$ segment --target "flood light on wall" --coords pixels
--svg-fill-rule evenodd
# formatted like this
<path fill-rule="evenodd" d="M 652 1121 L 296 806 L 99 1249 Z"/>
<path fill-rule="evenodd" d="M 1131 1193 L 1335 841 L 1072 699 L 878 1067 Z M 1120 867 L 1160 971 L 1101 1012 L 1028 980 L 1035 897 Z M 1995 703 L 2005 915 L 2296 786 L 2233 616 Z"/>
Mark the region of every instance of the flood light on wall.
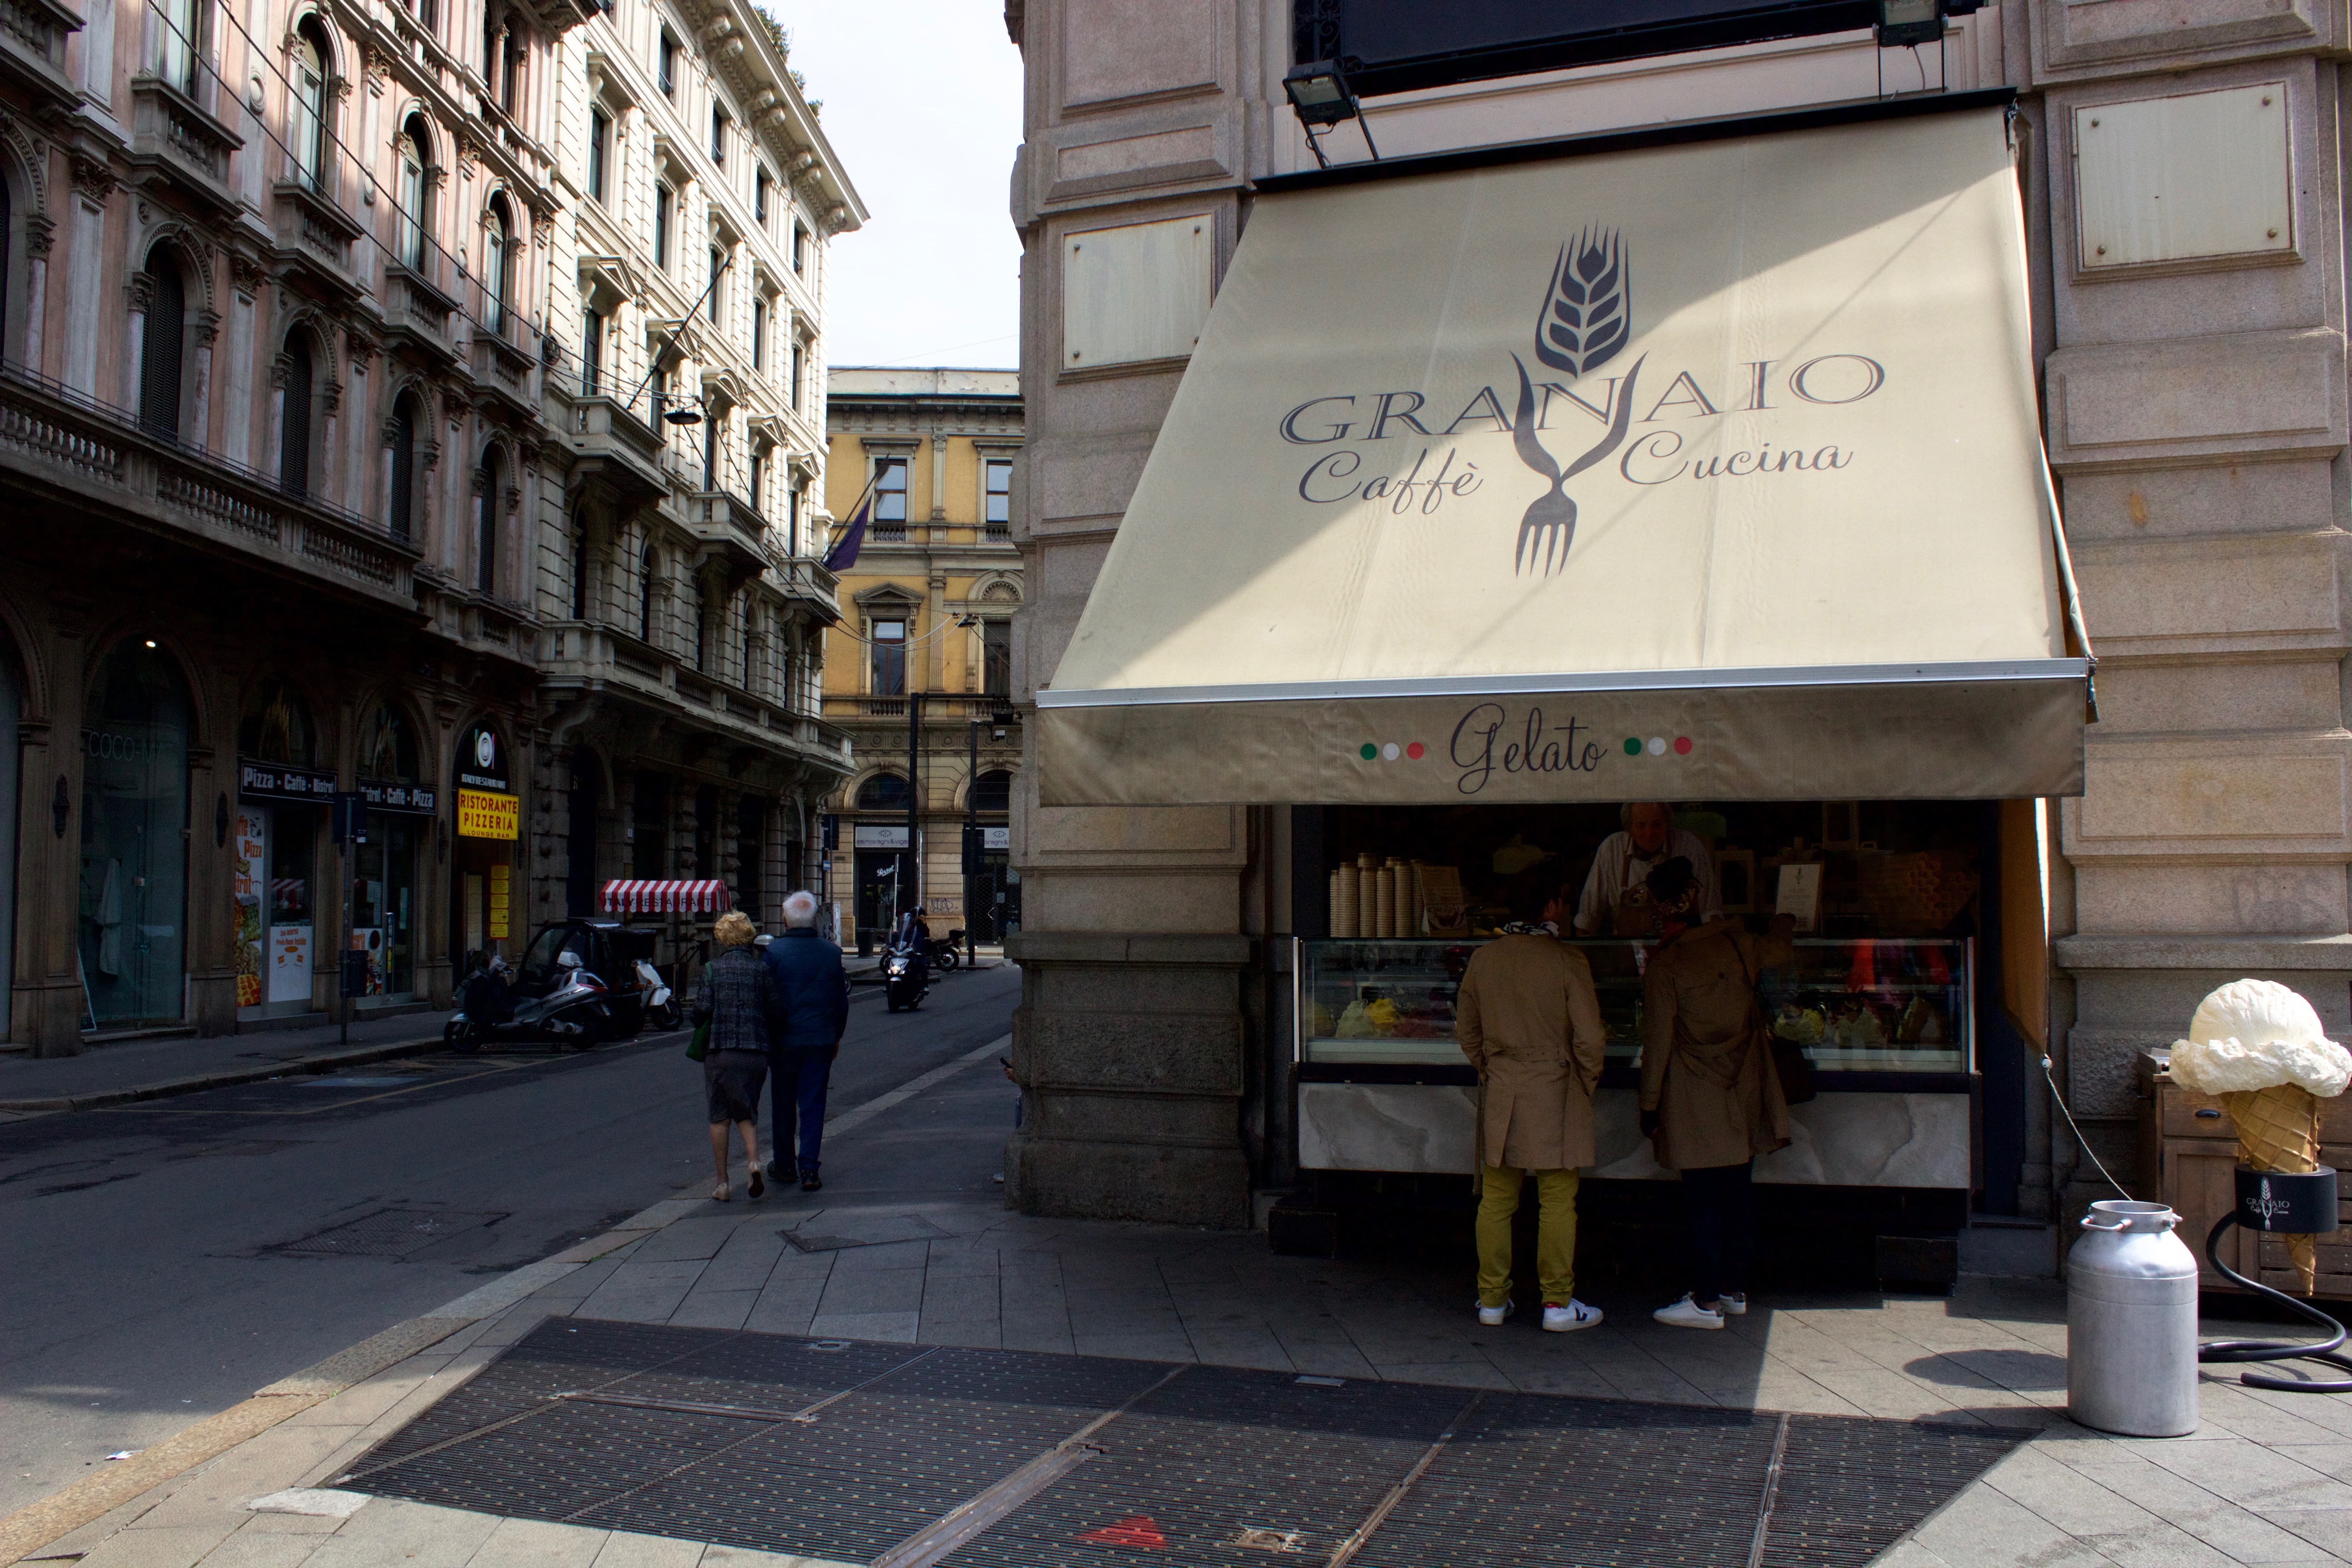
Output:
<path fill-rule="evenodd" d="M 1356 97 L 1348 85 L 1341 60 L 1324 60 L 1294 66 L 1284 80 L 1285 91 L 1304 129 L 1309 147 L 1320 166 L 1328 167 L 1328 162 L 1316 137 L 1317 129 L 1331 127 L 1346 120 L 1356 119 L 1374 162 L 1381 158 Z"/>

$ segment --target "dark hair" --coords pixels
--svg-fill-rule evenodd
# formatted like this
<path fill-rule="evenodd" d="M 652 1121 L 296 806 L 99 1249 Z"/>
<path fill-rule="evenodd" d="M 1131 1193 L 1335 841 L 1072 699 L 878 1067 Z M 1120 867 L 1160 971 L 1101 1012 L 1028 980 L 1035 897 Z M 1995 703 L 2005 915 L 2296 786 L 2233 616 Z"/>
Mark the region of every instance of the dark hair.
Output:
<path fill-rule="evenodd" d="M 1667 859 L 1650 871 L 1645 879 L 1645 886 L 1654 903 L 1663 909 L 1672 909 L 1682 902 L 1697 887 L 1698 878 L 1689 858 L 1677 856 Z"/>
<path fill-rule="evenodd" d="M 1530 923 L 1541 921 L 1546 909 L 1556 900 L 1573 910 L 1580 889 L 1573 885 L 1553 883 L 1547 879 L 1531 874 L 1513 890 L 1509 902 L 1516 916 Z"/>

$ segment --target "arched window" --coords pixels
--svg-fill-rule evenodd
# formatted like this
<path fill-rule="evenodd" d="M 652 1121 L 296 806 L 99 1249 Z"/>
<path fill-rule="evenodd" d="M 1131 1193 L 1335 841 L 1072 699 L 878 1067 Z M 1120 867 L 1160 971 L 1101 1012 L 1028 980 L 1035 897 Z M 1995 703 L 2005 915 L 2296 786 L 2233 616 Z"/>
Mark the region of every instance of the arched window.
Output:
<path fill-rule="evenodd" d="M 494 333 L 504 334 L 508 329 L 508 313 L 513 295 L 514 247 L 506 200 L 502 195 L 492 199 L 488 211 L 485 237 L 486 328 Z"/>
<path fill-rule="evenodd" d="M 284 374 L 279 480 L 281 488 L 293 495 L 307 495 L 310 489 L 312 405 L 315 374 L 309 331 L 299 327 L 288 333 L 283 354 Z"/>
<path fill-rule="evenodd" d="M 182 390 L 183 336 L 185 312 L 185 290 L 178 262 L 167 244 L 159 243 L 149 254 L 144 270 L 152 284 L 152 297 L 147 313 L 142 346 L 140 415 L 142 425 L 156 435 L 176 441 L 179 435 Z"/>
<path fill-rule="evenodd" d="M 416 430 L 421 421 L 419 402 L 413 392 L 403 392 L 395 400 L 390 424 L 390 481 L 386 520 L 394 539 L 405 542 L 413 539 L 416 531 L 414 503 Z"/>
<path fill-rule="evenodd" d="M 296 181 L 314 191 L 323 188 L 326 169 L 328 51 L 316 16 L 305 16 L 297 32 L 289 108 L 289 141 Z"/>
<path fill-rule="evenodd" d="M 904 810 L 908 804 L 910 793 L 907 779 L 895 773 L 882 773 L 870 777 L 859 789 L 856 801 L 857 808 L 865 810 Z"/>
<path fill-rule="evenodd" d="M 502 455 L 496 446 L 487 448 L 478 478 L 479 490 L 477 535 L 477 589 L 483 595 L 493 595 L 496 590 L 503 483 Z"/>
<path fill-rule="evenodd" d="M 1002 770 L 981 773 L 971 787 L 971 808 L 977 812 L 1009 812 L 1012 774 Z"/>
<path fill-rule="evenodd" d="M 282 679 L 272 677 L 260 679 L 248 693 L 241 710 L 238 736 L 239 754 L 257 761 L 305 768 L 319 766 L 320 741 L 309 705 L 299 690 Z"/>
<path fill-rule="evenodd" d="M 357 774 L 361 777 L 393 783 L 414 784 L 420 781 L 419 750 L 413 727 L 395 704 L 381 702 L 366 721 L 359 741 Z"/>
<path fill-rule="evenodd" d="M 396 256 L 401 264 L 413 269 L 423 269 L 428 224 L 427 214 L 427 172 L 431 166 L 428 135 L 422 116 L 410 116 L 400 140 L 400 163 L 398 193 L 399 227 Z"/>
<path fill-rule="evenodd" d="M 582 620 L 587 619 L 590 596 L 589 522 L 587 510 L 583 507 L 574 511 L 571 541 L 572 549 L 571 609 L 572 618 Z"/>
<path fill-rule="evenodd" d="M 640 638 L 649 644 L 656 643 L 656 586 L 660 571 L 660 560 L 656 547 L 649 543 L 646 548 L 642 559 L 640 588 Z"/>

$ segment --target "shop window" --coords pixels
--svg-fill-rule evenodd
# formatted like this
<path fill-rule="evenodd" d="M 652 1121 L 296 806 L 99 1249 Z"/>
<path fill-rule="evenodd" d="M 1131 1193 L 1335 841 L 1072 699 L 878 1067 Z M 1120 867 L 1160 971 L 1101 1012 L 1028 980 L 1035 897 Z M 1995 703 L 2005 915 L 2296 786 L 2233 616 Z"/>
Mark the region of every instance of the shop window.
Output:
<path fill-rule="evenodd" d="M 908 805 L 910 793 L 908 782 L 903 776 L 889 773 L 880 773 L 868 779 L 859 789 L 856 803 L 858 809 L 877 811 L 903 811 Z"/>
<path fill-rule="evenodd" d="M 656 879 L 667 877 L 668 798 L 667 781 L 660 774 L 640 773 L 636 777 L 632 810 L 630 878 L 640 879 Z"/>
<path fill-rule="evenodd" d="M 1009 696 L 1012 689 L 1012 626 L 1008 620 L 994 619 L 982 622 L 983 694 L 999 697 Z"/>
<path fill-rule="evenodd" d="M 984 517 L 987 535 L 993 540 L 1010 539 L 1010 489 L 1013 465 L 1010 459 L 987 459 L 984 464 Z"/>
<path fill-rule="evenodd" d="M 591 595 L 589 541 L 589 520 L 585 508 L 574 511 L 571 538 L 572 553 L 571 571 L 571 616 L 575 620 L 587 620 Z"/>
<path fill-rule="evenodd" d="M 608 116 L 600 109 L 591 109 L 588 153 L 588 189 L 592 197 L 601 203 L 606 202 L 606 173 L 611 124 Z"/>
<path fill-rule="evenodd" d="M 908 513 L 908 462 L 904 458 L 881 458 L 877 464 L 874 490 L 872 519 L 877 540 L 901 541 L 905 540 Z"/>
<path fill-rule="evenodd" d="M 499 583 L 498 564 L 500 547 L 500 514 L 502 510 L 503 469 L 500 450 L 494 446 L 488 450 L 477 474 L 476 588 L 483 595 L 494 595 Z"/>
<path fill-rule="evenodd" d="M 89 700 L 81 739 L 83 752 L 79 879 L 79 957 L 86 999 L 85 1023 L 99 1029 L 177 1023 L 183 1012 L 188 806 L 189 701 L 184 683 L 169 657 L 143 639 L 126 639 L 104 657 Z"/>
<path fill-rule="evenodd" d="M 429 224 L 426 211 L 428 185 L 427 172 L 431 167 L 429 133 L 422 116 L 410 116 L 401 136 L 398 205 L 397 259 L 402 265 L 420 272 L 424 267 Z"/>
<path fill-rule="evenodd" d="M 311 488 L 313 407 L 316 376 L 311 334 L 299 327 L 288 334 L 280 362 L 282 375 L 282 405 L 280 415 L 279 487 L 296 497 L 309 494 Z"/>
<path fill-rule="evenodd" d="M 328 51 L 316 16 L 305 16 L 296 34 L 289 110 L 289 140 L 295 180 L 313 192 L 324 188 L 328 136 Z"/>
<path fill-rule="evenodd" d="M 179 437 L 182 395 L 183 338 L 186 310 L 184 278 L 176 258 L 167 244 L 160 243 L 150 251 L 144 270 L 152 288 L 143 332 L 141 371 L 140 418 L 147 430 L 169 441 Z"/>
<path fill-rule="evenodd" d="M 414 995 L 419 920 L 419 856 L 434 811 L 414 794 L 423 784 L 415 731 L 398 706 L 380 702 L 364 721 L 357 752 L 359 779 L 382 786 L 372 804 L 366 842 L 352 848 L 352 933 L 358 949 L 369 955 L 365 995 L 394 1000 Z"/>
<path fill-rule="evenodd" d="M 871 695 L 881 697 L 902 697 L 907 689 L 907 622 L 901 619 L 874 621 L 871 629 Z"/>
<path fill-rule="evenodd" d="M 971 793 L 971 807 L 974 812 L 992 813 L 1009 812 L 1012 774 L 1002 770 L 981 773 L 973 784 Z"/>
<path fill-rule="evenodd" d="M 491 199 L 488 211 L 484 233 L 485 326 L 490 333 L 507 335 L 516 268 L 516 249 L 509 211 L 503 194 Z"/>
<path fill-rule="evenodd" d="M 421 418 L 419 401 L 413 392 L 404 392 L 395 399 L 390 424 L 390 491 L 387 509 L 387 525 L 394 538 L 404 543 L 415 536 L 415 439 Z"/>

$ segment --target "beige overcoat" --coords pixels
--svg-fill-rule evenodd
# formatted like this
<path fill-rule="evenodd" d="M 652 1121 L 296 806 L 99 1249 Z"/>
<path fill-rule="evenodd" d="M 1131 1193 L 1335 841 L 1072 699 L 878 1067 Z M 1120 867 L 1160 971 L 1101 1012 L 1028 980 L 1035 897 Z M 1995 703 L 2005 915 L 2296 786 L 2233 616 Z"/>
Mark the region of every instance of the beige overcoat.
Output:
<path fill-rule="evenodd" d="M 1581 952 L 1548 935 L 1510 934 L 1496 938 L 1472 955 L 1458 989 L 1456 1040 L 1481 1079 L 1480 1163 L 1535 1171 L 1589 1166 L 1594 1160 L 1592 1099 L 1604 1060 L 1606 1037 L 1589 963 Z"/>
<path fill-rule="evenodd" d="M 1727 921 L 1689 928 L 1651 953 L 1644 973 L 1644 1039 L 1639 1106 L 1660 1115 L 1654 1144 L 1660 1164 L 1682 1171 L 1740 1164 L 1790 1142 L 1789 1110 L 1772 1062 L 1768 1032 L 1754 983 L 1762 969 L 1788 961 L 1795 950 L 1785 927 L 1759 938 Z"/>

